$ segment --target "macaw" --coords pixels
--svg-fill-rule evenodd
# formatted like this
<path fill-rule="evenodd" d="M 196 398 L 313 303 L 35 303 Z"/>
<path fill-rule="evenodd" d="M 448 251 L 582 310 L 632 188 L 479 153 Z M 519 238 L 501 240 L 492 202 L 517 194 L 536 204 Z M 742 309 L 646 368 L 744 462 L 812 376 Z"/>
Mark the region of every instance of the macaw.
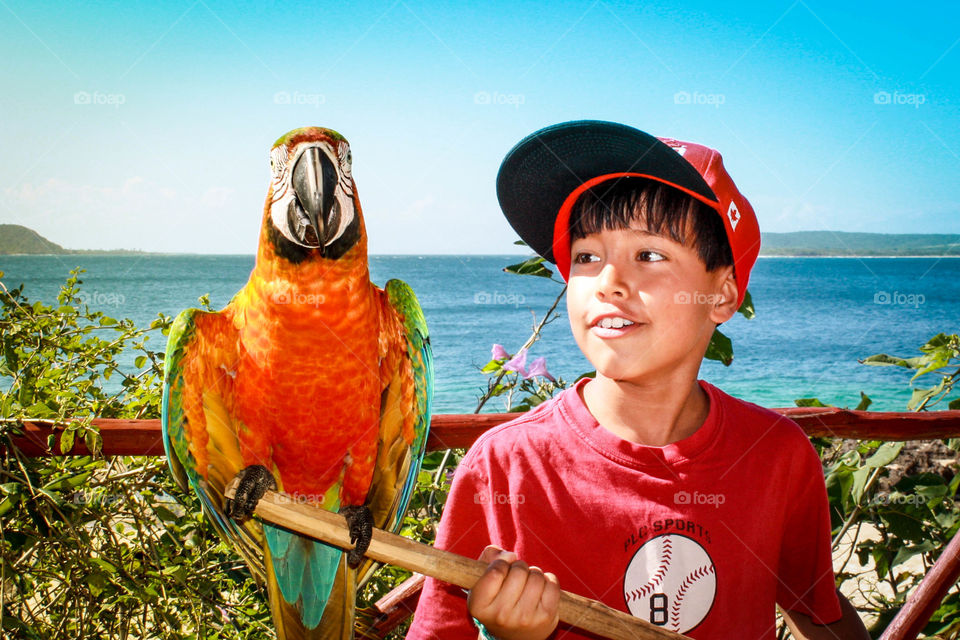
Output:
<path fill-rule="evenodd" d="M 397 532 L 418 476 L 429 426 L 433 379 L 432 353 L 425 320 L 413 291 L 402 281 L 390 279 L 382 290 L 370 282 L 365 227 L 351 171 L 352 158 L 348 142 L 334 130 L 312 127 L 292 130 L 274 143 L 270 155 L 272 177 L 264 209 L 255 266 L 247 283 L 219 313 L 190 308 L 180 313 L 171 327 L 166 353 L 162 411 L 163 438 L 170 469 L 181 489 L 193 488 L 216 531 L 236 548 L 258 580 L 265 583 L 279 639 L 352 638 L 356 591 L 376 567 L 362 556 L 373 526 Z M 273 488 L 346 515 L 356 548 L 348 553 L 248 517 L 266 488 Z M 236 499 L 225 500 L 224 491 L 230 482 L 238 483 Z"/>

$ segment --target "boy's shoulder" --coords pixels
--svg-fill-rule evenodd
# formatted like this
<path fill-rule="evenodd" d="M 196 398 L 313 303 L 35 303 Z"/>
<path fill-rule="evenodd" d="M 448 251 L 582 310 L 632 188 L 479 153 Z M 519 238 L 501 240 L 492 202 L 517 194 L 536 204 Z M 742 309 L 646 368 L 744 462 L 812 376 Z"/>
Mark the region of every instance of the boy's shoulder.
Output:
<path fill-rule="evenodd" d="M 551 433 L 560 426 L 562 419 L 560 413 L 565 394 L 576 393 L 575 388 L 571 386 L 524 413 L 518 413 L 516 417 L 486 431 L 476 440 L 471 449 L 508 448 L 516 444 L 519 439 L 525 442 L 533 440 L 538 441 L 551 438 Z"/>
<path fill-rule="evenodd" d="M 711 403 L 719 403 L 722 421 L 728 428 L 724 429 L 723 437 L 729 440 L 739 440 L 743 444 L 752 448 L 764 446 L 786 452 L 802 449 L 812 449 L 807 435 L 797 423 L 788 417 L 771 409 L 759 405 L 730 395 L 712 384 L 702 380 L 703 385 L 711 398 Z"/>

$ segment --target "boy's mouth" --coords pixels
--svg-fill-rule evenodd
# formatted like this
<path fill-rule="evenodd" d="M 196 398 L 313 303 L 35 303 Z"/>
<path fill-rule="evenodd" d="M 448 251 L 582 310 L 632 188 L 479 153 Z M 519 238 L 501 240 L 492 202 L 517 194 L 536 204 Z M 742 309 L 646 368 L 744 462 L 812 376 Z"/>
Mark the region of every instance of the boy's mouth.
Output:
<path fill-rule="evenodd" d="M 633 321 L 621 316 L 611 315 L 607 315 L 596 319 L 590 326 L 590 330 L 599 337 L 604 338 L 618 337 L 636 328 L 640 323 Z"/>
<path fill-rule="evenodd" d="M 608 316 L 599 319 L 594 325 L 603 328 L 613 328 L 618 329 L 635 324 L 634 322 L 622 317 L 612 317 Z"/>

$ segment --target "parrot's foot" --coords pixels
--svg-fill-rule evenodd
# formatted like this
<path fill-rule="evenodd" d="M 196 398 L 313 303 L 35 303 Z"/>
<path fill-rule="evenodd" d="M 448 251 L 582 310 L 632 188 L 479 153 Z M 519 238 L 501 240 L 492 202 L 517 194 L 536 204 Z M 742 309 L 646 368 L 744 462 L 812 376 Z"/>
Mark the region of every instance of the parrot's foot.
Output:
<path fill-rule="evenodd" d="M 369 546 L 372 537 L 373 523 L 372 513 L 368 507 L 362 506 L 346 506 L 341 508 L 339 513 L 345 517 L 349 526 L 351 542 L 355 544 L 354 549 L 347 551 L 347 557 L 348 565 L 354 569 L 358 567 Z"/>
<path fill-rule="evenodd" d="M 225 512 L 227 516 L 236 520 L 241 524 L 251 517 L 260 499 L 267 490 L 277 490 L 277 484 L 270 471 L 262 465 L 252 465 L 241 470 L 227 486 L 236 486 L 233 499 L 227 498 L 225 504 Z"/>

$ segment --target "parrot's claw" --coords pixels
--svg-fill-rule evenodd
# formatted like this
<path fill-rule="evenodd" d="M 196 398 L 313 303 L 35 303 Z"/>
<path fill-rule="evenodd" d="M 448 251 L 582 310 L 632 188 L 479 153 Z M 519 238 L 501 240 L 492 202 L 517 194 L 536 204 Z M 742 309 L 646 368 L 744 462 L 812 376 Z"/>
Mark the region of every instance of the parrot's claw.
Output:
<path fill-rule="evenodd" d="M 362 506 L 346 506 L 341 508 L 339 512 L 347 521 L 350 532 L 350 541 L 355 544 L 354 549 L 347 551 L 347 562 L 352 569 L 356 569 L 360 564 L 372 538 L 373 522 L 372 514 L 369 507 Z"/>
<path fill-rule="evenodd" d="M 225 512 L 227 516 L 232 518 L 242 524 L 251 517 L 260 499 L 267 490 L 277 490 L 277 484 L 270 471 L 262 465 L 252 465 L 241 470 L 231 481 L 227 486 L 236 486 L 233 499 L 227 498 L 225 504 Z"/>

